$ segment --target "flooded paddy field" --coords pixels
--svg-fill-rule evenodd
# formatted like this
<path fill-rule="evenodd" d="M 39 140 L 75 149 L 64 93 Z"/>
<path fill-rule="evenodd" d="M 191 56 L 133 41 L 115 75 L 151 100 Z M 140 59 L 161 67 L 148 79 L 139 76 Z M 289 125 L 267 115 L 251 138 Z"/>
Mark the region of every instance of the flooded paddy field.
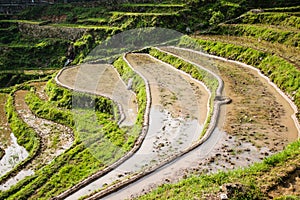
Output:
<path fill-rule="evenodd" d="M 297 126 L 291 116 L 295 113 L 289 102 L 265 79 L 254 70 L 224 61 L 216 60 L 187 51 L 170 48 L 161 48 L 164 50 L 169 51 L 186 59 L 206 67 L 211 70 L 220 75 L 224 82 L 224 94 L 232 99 L 232 103 L 221 107 L 221 112 L 218 125 L 209 139 L 199 147 L 182 157 L 144 177 L 120 190 L 108 195 L 103 199 L 130 199 L 146 193 L 160 185 L 177 181 L 192 174 L 199 174 L 216 172 L 219 170 L 225 171 L 247 166 L 283 149 L 288 143 L 297 139 L 298 135 Z M 255 120 L 251 119 L 253 115 Z"/>
<path fill-rule="evenodd" d="M 130 90 L 128 90 L 128 83 L 124 83 L 115 69 L 111 65 L 99 64 L 82 64 L 84 65 L 64 69 L 58 76 L 57 79 L 60 85 L 76 91 L 85 92 L 93 94 L 107 97 L 111 99 L 121 105 L 124 116 L 125 114 L 125 118 L 121 125 L 130 126 L 134 125 L 137 115 L 137 109 L 136 97 L 134 93 Z"/>
<path fill-rule="evenodd" d="M 131 65 L 133 69 L 137 71 L 145 77 L 148 81 L 151 93 L 151 103 L 149 127 L 147 134 L 139 150 L 131 157 L 118 167 L 112 171 L 69 196 L 67 199 L 73 199 L 79 196 L 87 195 L 94 191 L 111 184 L 116 181 L 132 175 L 150 167 L 158 164 L 168 158 L 186 149 L 199 139 L 207 114 L 209 94 L 207 90 L 203 85 L 184 74 L 174 69 L 170 66 L 157 60 L 146 54 L 129 54 L 125 57 Z"/>

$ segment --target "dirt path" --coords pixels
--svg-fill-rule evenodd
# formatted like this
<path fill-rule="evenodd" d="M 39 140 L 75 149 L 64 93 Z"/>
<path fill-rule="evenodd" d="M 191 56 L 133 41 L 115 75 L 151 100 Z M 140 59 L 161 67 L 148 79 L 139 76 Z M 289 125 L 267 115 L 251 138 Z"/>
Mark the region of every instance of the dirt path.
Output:
<path fill-rule="evenodd" d="M 26 123 L 35 130 L 41 139 L 41 149 L 39 154 L 30 163 L 26 168 L 21 171 L 14 177 L 8 180 L 5 184 L 1 185 L 1 189 L 5 190 L 26 176 L 32 174 L 36 170 L 52 161 L 56 157 L 61 154 L 72 145 L 74 138 L 73 134 L 71 129 L 65 126 L 40 118 L 36 117 L 30 110 L 25 101 L 25 97 L 28 92 L 24 90 L 20 90 L 14 93 L 15 108 L 19 115 L 24 121 Z"/>
<path fill-rule="evenodd" d="M 121 110 L 125 118 L 121 125 L 132 126 L 135 122 L 137 115 L 137 106 L 135 93 L 127 89 L 127 85 L 123 82 L 116 70 L 110 65 L 102 64 L 82 64 L 84 65 L 64 69 L 59 73 L 56 80 L 61 85 L 70 89 L 78 91 L 85 92 L 107 97 L 117 102 L 121 106 Z"/>
<path fill-rule="evenodd" d="M 199 122 L 205 123 L 207 109 L 207 101 L 209 96 L 206 90 L 202 85 L 183 74 L 173 69 L 169 66 L 145 54 L 128 54 L 126 57 L 133 68 L 143 75 L 148 81 L 150 86 L 152 106 L 150 112 L 150 122 L 148 131 L 140 150 L 118 167 L 112 171 L 68 197 L 67 199 L 76 199 L 83 195 L 86 195 L 95 190 L 100 189 L 106 185 L 109 185 L 118 180 L 123 179 L 152 166 L 155 166 L 169 157 L 175 155 L 189 146 L 198 139 L 201 133 L 202 126 Z"/>

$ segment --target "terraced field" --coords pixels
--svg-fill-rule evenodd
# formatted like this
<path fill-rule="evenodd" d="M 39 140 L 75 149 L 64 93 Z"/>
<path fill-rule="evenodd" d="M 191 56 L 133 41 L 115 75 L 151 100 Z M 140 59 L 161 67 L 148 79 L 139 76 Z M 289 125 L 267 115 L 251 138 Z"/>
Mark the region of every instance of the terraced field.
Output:
<path fill-rule="evenodd" d="M 149 47 L 134 53 L 129 52 L 115 60 L 112 64 L 87 63 L 63 68 L 51 77 L 27 82 L 1 90 L 0 103 L 1 128 L 0 157 L 0 199 L 117 199 L 134 198 L 151 191 L 158 186 L 164 184 L 153 192 L 141 197 L 147 199 L 182 198 L 219 198 L 224 192 L 230 198 L 252 196 L 273 198 L 282 195 L 290 195 L 299 196 L 299 129 L 300 83 L 299 31 L 297 11 L 299 7 L 281 9 L 269 9 L 249 12 L 235 19 L 219 25 L 206 34 L 192 37 L 183 36 L 177 47 L 171 46 Z M 103 17 L 77 19 L 76 23 L 49 23 L 26 21 L 1 21 L 0 24 L 17 23 L 45 26 L 48 31 L 54 27 L 65 27 L 79 29 L 99 29 L 107 31 L 106 36 L 131 27 L 144 20 L 147 24 L 156 25 L 159 20 L 179 16 L 181 12 L 185 12 L 185 4 L 155 6 L 151 4 L 124 4 L 117 10 L 105 11 Z M 98 43 L 90 36 L 85 36 L 75 42 L 76 48 L 84 48 L 91 43 Z M 222 189 L 233 183 L 237 193 Z M 127 24 L 111 29 L 106 28 L 117 24 Z M 86 52 L 77 57 L 76 62 L 83 59 Z M 168 184 L 186 178 L 176 185 Z M 41 50 L 36 45 L 33 49 Z M 281 167 L 286 164 L 290 167 Z M 257 162 L 261 164 L 251 165 Z"/>

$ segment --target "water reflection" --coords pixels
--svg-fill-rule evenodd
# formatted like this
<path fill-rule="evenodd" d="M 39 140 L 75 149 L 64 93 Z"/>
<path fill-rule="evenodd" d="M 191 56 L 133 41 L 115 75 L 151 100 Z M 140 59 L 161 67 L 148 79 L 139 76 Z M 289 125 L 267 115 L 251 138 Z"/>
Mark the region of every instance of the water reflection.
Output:
<path fill-rule="evenodd" d="M 17 143 L 17 139 L 12 132 L 10 135 L 10 144 L 5 150 L 5 154 L 3 157 L 0 161 L 0 176 L 2 176 L 8 172 L 12 169 L 19 163 L 26 159 L 27 158 L 29 154 L 25 148 L 21 146 Z"/>

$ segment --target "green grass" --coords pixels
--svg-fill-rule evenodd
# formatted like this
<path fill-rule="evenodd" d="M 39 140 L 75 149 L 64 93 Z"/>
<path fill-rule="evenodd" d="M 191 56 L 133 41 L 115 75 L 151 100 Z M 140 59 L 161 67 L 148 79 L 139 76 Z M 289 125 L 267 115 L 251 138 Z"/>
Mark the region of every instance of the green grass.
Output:
<path fill-rule="evenodd" d="M 106 18 L 101 17 L 99 18 L 93 18 L 83 19 L 77 20 L 77 23 L 85 23 L 89 22 L 98 23 L 104 23 L 108 22 L 108 19 Z"/>
<path fill-rule="evenodd" d="M 9 41 L 9 43 L 1 44 L 0 45 L 4 47 L 0 52 L 0 70 L 29 69 L 56 68 L 60 68 L 63 66 L 66 59 L 65 55 L 67 51 L 66 46 L 69 45 L 68 41 L 59 39 L 51 39 L 53 38 L 42 39 L 22 38 L 16 37 L 13 41 Z"/>
<path fill-rule="evenodd" d="M 20 84 L 27 81 L 36 79 L 43 78 L 47 76 L 47 74 L 42 74 L 36 73 L 26 74 L 26 72 L 22 72 L 14 71 L 16 72 L 11 71 L 11 72 L 0 71 L 0 88 L 3 88 L 13 86 L 17 84 Z"/>
<path fill-rule="evenodd" d="M 51 24 L 51 26 L 55 27 L 59 27 L 74 28 L 90 29 L 96 29 L 111 30 L 116 30 L 120 29 L 118 27 L 104 26 L 88 25 L 76 24 L 72 24 L 61 23 L 57 24 Z"/>
<path fill-rule="evenodd" d="M 250 12 L 245 15 L 244 15 L 236 21 L 237 23 L 250 24 L 255 24 L 274 25 L 278 25 L 282 26 L 286 28 L 295 28 L 299 30 L 300 26 L 300 17 L 296 16 L 293 16 L 293 13 L 277 13 L 267 12 L 256 14 Z"/>
<path fill-rule="evenodd" d="M 174 16 L 178 15 L 178 12 L 162 13 L 158 13 L 144 12 L 146 13 L 142 12 L 125 12 L 111 11 L 113 12 L 109 12 L 113 15 L 120 16 L 118 15 L 125 16 Z"/>
<path fill-rule="evenodd" d="M 47 199 L 59 194 L 77 183 L 114 162 L 118 159 L 123 156 L 125 152 L 131 149 L 141 129 L 137 129 L 134 136 L 133 130 L 119 128 L 116 121 L 112 115 L 114 108 L 112 101 L 102 97 L 96 97 L 72 92 L 58 86 L 50 80 L 46 87 L 49 98 L 49 101 L 42 101 L 36 94 L 31 91 L 26 97 L 26 101 L 33 113 L 40 117 L 71 127 L 75 135 L 75 141 L 72 147 L 49 164 L 36 171 L 34 175 L 26 178 L 18 183 L 7 191 L 0 193 L 0 199 Z M 83 107 L 73 108 L 73 111 L 69 110 L 72 106 L 72 102 L 77 101 L 76 105 L 81 105 L 81 102 L 89 102 L 95 100 L 95 109 Z"/>
<path fill-rule="evenodd" d="M 27 151 L 31 154 L 32 154 L 38 150 L 40 145 L 39 138 L 33 129 L 28 126 L 19 116 L 17 112 L 14 107 L 14 100 L 13 93 L 8 97 L 6 105 L 6 110 L 8 121 L 10 125 L 12 131 L 16 137 L 19 145 L 24 146 Z"/>
<path fill-rule="evenodd" d="M 127 143 L 127 149 L 132 148 L 137 138 L 141 133 L 144 121 L 144 117 L 146 109 L 147 104 L 147 100 L 146 87 L 144 82 L 142 78 L 135 73 L 127 64 L 123 59 L 122 57 L 119 57 L 113 64 L 116 69 L 125 83 L 129 81 L 132 78 L 133 81 L 132 88 L 136 95 L 136 96 L 138 107 L 137 120 L 136 118 L 135 124 L 129 131 L 129 137 Z"/>
<path fill-rule="evenodd" d="M 39 21 L 25 20 L 11 19 L 9 20 L 0 20 L 0 23 L 22 23 L 35 24 L 39 25 L 40 24 L 46 21 Z"/>
<path fill-rule="evenodd" d="M 227 183 L 238 183 L 243 185 L 244 191 L 236 190 L 230 198 L 231 199 L 262 199 L 266 198 L 265 194 L 260 189 L 266 184 L 273 185 L 262 177 L 265 175 L 269 176 L 273 178 L 274 183 L 281 181 L 281 177 L 277 176 L 275 170 L 275 175 L 271 173 L 274 167 L 284 167 L 285 163 L 293 159 L 297 159 L 300 153 L 300 141 L 292 143 L 286 147 L 286 149 L 281 152 L 267 158 L 261 163 L 257 163 L 248 168 L 234 170 L 226 172 L 221 171 L 217 173 L 209 175 L 202 174 L 198 175 L 193 175 L 175 184 L 164 184 L 153 191 L 137 199 L 148 199 L 146 200 L 155 199 L 195 199 L 204 198 L 205 194 L 214 194 L 217 196 L 218 192 L 222 192 L 219 187 Z"/>
<path fill-rule="evenodd" d="M 8 179 L 11 175 L 17 172 L 21 169 L 36 156 L 40 148 L 40 139 L 36 132 L 23 121 L 19 116 L 17 112 L 14 107 L 14 92 L 18 89 L 25 89 L 29 88 L 26 85 L 22 86 L 18 86 L 13 87 L 12 90 L 8 96 L 7 101 L 5 107 L 7 117 L 10 127 L 11 130 L 14 134 L 17 139 L 18 144 L 23 147 L 28 151 L 29 155 L 25 160 L 18 164 L 11 170 L 0 178 L 0 182 L 2 183 L 3 181 Z"/>
<path fill-rule="evenodd" d="M 268 8 L 264 9 L 265 11 L 270 12 L 299 12 L 300 10 L 300 6 L 294 6 L 290 7 L 282 7 L 272 8 Z"/>
<path fill-rule="evenodd" d="M 274 43 L 276 42 L 288 45 L 294 47 L 298 47 L 298 43 L 300 39 L 300 32 L 296 32 L 285 29 L 284 28 L 280 29 L 277 27 L 267 27 L 263 25 L 238 24 L 234 24 L 236 25 L 226 25 L 220 26 L 216 32 L 218 34 L 225 35 L 244 36 L 248 36 L 267 41 Z"/>
<path fill-rule="evenodd" d="M 185 4 L 169 4 L 163 3 L 159 4 L 147 3 L 125 3 L 127 4 L 122 4 L 123 7 L 183 7 L 187 5 Z"/>

